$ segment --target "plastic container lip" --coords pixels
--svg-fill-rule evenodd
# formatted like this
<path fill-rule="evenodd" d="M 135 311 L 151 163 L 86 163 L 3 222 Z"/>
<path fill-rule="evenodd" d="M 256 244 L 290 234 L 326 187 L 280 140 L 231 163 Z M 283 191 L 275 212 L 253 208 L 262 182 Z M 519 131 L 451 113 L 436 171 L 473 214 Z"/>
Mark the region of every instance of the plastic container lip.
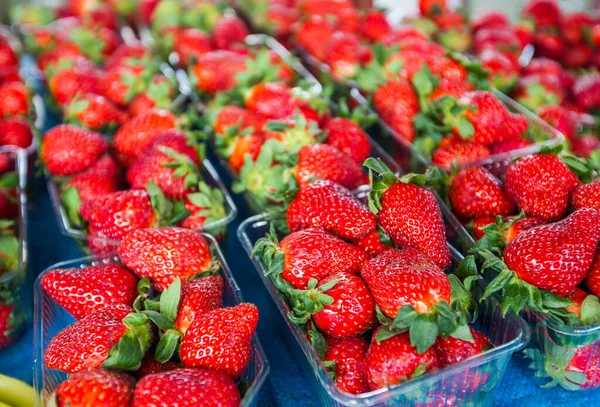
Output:
<path fill-rule="evenodd" d="M 532 112 L 509 97 L 493 88 L 491 92 L 510 108 L 516 112 L 522 114 L 527 117 L 529 121 L 541 127 L 551 136 L 548 140 L 537 142 L 525 147 L 498 154 L 493 154 L 483 159 L 460 165 L 459 168 L 465 168 L 475 166 L 491 166 L 499 162 L 508 161 L 518 157 L 539 152 L 542 147 L 553 147 L 563 142 L 565 138 L 562 133 L 548 124 Z M 412 143 L 405 141 L 377 115 L 379 124 L 394 136 L 395 141 L 410 149 L 411 153 L 424 165 L 432 165 L 432 162 L 415 149 Z M 363 96 L 358 88 L 354 88 L 349 92 L 353 100 L 368 109 L 371 113 L 378 114 L 371 108 L 367 99 Z M 451 167 L 440 167 L 449 170 Z"/>
<path fill-rule="evenodd" d="M 270 284 L 265 284 L 267 289 L 293 334 L 301 349 L 311 365 L 318 379 L 320 385 L 327 391 L 328 395 L 338 402 L 348 406 L 369 406 L 379 403 L 384 403 L 393 391 L 399 395 L 407 393 L 423 385 L 437 381 L 442 377 L 454 376 L 466 368 L 474 367 L 488 362 L 503 354 L 512 353 L 524 347 L 530 339 L 530 333 L 527 323 L 521 318 L 510 312 L 506 316 L 514 319 L 520 327 L 519 336 L 482 354 L 464 360 L 454 365 L 428 373 L 411 381 L 370 392 L 357 395 L 351 395 L 340 390 L 335 384 L 327 373 L 313 349 L 308 343 L 298 326 L 292 324 L 287 318 L 289 308 L 283 301 L 274 287 Z M 268 214 L 263 213 L 244 220 L 240 225 L 237 231 L 238 237 L 245 251 L 250 255 L 253 249 L 253 245 L 247 232 L 251 226 L 265 226 L 268 222 Z M 264 278 L 265 271 L 260 262 L 255 258 L 251 258 L 257 270 Z M 449 245 L 454 259 L 461 259 L 462 255 Z"/>
<path fill-rule="evenodd" d="M 2 146 L 0 149 L 0 154 L 8 154 L 15 160 L 15 170 L 18 176 L 18 182 L 16 194 L 19 209 L 19 213 L 17 221 L 19 246 L 18 251 L 18 265 L 16 270 L 0 275 L 0 285 L 7 283 L 13 279 L 24 278 L 26 272 L 28 255 L 27 244 L 27 190 L 26 192 L 27 183 L 28 163 L 26 150 L 11 146 Z"/>
<path fill-rule="evenodd" d="M 96 262 L 107 262 L 120 260 L 114 253 L 109 255 L 92 256 L 60 262 L 51 266 L 42 272 L 37 278 L 34 285 L 34 370 L 33 385 L 38 395 L 44 391 L 44 372 L 46 368 L 43 361 L 44 334 L 42 300 L 44 294 L 41 284 L 41 278 L 49 271 L 59 268 L 77 268 Z M 263 348 L 256 333 L 253 339 L 254 348 L 261 366 L 259 373 L 252 382 L 240 406 L 247 407 L 254 403 L 270 371 L 270 367 Z M 233 275 L 217 242 L 213 236 L 207 233 L 199 233 L 206 239 L 215 256 L 221 264 L 221 272 L 232 288 L 236 303 L 240 303 L 244 301 L 239 287 Z M 41 397 L 36 397 L 35 407 L 44 407 L 44 402 Z"/>
<path fill-rule="evenodd" d="M 213 165 L 208 159 L 204 159 L 203 166 L 208 176 L 211 186 L 216 187 L 222 192 L 225 199 L 226 216 L 223 218 L 204 226 L 202 230 L 209 230 L 216 229 L 229 224 L 237 217 L 238 210 L 232 198 Z M 47 174 L 47 182 L 48 190 L 54 210 L 56 216 L 62 233 L 73 238 L 85 240 L 89 237 L 88 233 L 74 227 L 70 223 L 67 215 L 60 201 L 60 193 L 57 185 L 49 174 Z M 97 239 L 110 243 L 119 243 L 108 239 Z"/>

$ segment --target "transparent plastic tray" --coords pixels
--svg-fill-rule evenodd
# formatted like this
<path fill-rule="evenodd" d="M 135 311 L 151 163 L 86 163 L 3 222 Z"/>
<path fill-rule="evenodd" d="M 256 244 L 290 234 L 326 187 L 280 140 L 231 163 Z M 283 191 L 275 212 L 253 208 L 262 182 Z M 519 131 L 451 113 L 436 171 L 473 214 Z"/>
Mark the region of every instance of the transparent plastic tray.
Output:
<path fill-rule="evenodd" d="M 205 225 L 202 230 L 213 234 L 220 241 L 226 240 L 227 234 L 227 226 L 234 220 L 237 215 L 237 208 L 232 198 L 216 170 L 209 160 L 205 159 L 203 163 L 202 179 L 212 188 L 218 188 L 222 193 L 225 199 L 225 208 L 226 216 L 223 218 Z M 87 247 L 89 236 L 87 232 L 72 225 L 61 203 L 59 186 L 52 176 L 47 174 L 47 186 L 57 220 L 62 233 L 73 238 L 84 253 L 89 254 Z M 98 243 L 103 242 L 107 244 L 116 244 L 117 242 L 105 239 L 95 238 Z"/>
<path fill-rule="evenodd" d="M 35 292 L 34 343 L 34 372 L 33 383 L 37 394 L 41 394 L 40 398 L 36 400 L 35 407 L 42 407 L 46 405 L 45 401 L 61 382 L 67 378 L 66 374 L 57 370 L 47 368 L 43 361 L 44 352 L 52 338 L 68 325 L 75 322 L 74 318 L 48 296 L 42 288 L 40 282 L 46 272 L 59 268 L 77 268 L 100 264 L 110 264 L 119 263 L 119 258 L 113 254 L 105 256 L 93 256 L 55 264 L 46 270 L 37 278 L 34 288 Z M 256 406 L 259 392 L 264 383 L 269 371 L 269 365 L 257 335 L 255 334 L 250 361 L 240 380 L 248 380 L 248 388 L 241 405 L 245 407 L 251 407 Z M 244 301 L 241 292 L 216 241 L 210 234 L 202 233 L 209 244 L 214 258 L 220 262 L 221 266 L 220 272 L 224 279 L 224 293 L 223 302 L 224 306 L 233 306 Z"/>
<path fill-rule="evenodd" d="M 500 304 L 494 299 L 489 299 L 480 305 L 478 321 L 473 326 L 488 335 L 496 348 L 446 368 L 428 373 L 416 379 L 400 384 L 359 395 L 352 395 L 339 390 L 328 374 L 300 327 L 292 323 L 288 318 L 289 308 L 270 279 L 266 275 L 262 264 L 258 258 L 252 258 L 255 268 L 274 301 L 289 329 L 285 331 L 293 338 L 289 343 L 298 343 L 293 348 L 298 360 L 306 359 L 305 363 L 300 363 L 307 372 L 307 377 L 314 377 L 314 390 L 321 406 L 420 406 L 471 405 L 478 406 L 491 405 L 509 360 L 513 353 L 524 346 L 529 339 L 529 331 L 525 322 L 522 318 L 510 312 L 503 319 Z M 267 219 L 268 215 L 263 214 L 251 217 L 242 223 L 238 230 L 238 237 L 249 256 L 256 241 L 267 234 L 270 228 L 270 223 Z M 481 387 L 464 385 L 482 377 L 486 379 Z M 453 249 L 454 261 L 460 261 L 461 255 Z M 450 401 L 456 396 L 459 404 Z"/>

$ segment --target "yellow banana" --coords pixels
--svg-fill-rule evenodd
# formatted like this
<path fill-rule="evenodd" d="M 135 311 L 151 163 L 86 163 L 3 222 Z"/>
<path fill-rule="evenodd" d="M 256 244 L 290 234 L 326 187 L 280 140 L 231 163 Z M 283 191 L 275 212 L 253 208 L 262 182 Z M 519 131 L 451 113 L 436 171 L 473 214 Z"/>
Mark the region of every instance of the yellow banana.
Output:
<path fill-rule="evenodd" d="M 35 398 L 35 392 L 33 388 L 22 381 L 2 375 L 0 375 L 0 407 L 33 407 Z"/>

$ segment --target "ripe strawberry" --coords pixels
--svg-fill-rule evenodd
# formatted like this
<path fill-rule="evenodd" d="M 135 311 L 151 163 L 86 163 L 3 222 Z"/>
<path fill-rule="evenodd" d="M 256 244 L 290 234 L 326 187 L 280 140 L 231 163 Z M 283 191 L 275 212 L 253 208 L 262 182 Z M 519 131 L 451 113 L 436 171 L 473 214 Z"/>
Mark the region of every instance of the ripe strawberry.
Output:
<path fill-rule="evenodd" d="M 79 97 L 75 97 L 66 107 L 64 113 L 64 117 L 66 121 L 94 131 L 109 132 L 124 123 L 127 118 L 127 114 L 119 109 L 117 106 L 104 96 L 92 94 L 88 93 Z"/>
<path fill-rule="evenodd" d="M 109 70 L 117 66 L 122 65 L 136 64 L 140 60 L 149 55 L 149 51 L 146 47 L 141 44 L 137 43 L 130 44 L 121 44 L 110 56 L 104 64 L 104 69 Z"/>
<path fill-rule="evenodd" d="M 25 84 L 21 82 L 11 82 L 0 85 L 0 117 L 25 116 L 28 114 L 30 109 L 29 104 L 29 97 L 27 88 Z"/>
<path fill-rule="evenodd" d="M 341 80 L 352 78 L 356 73 L 360 65 L 360 59 L 359 52 L 360 44 L 357 36 L 351 33 L 336 31 L 329 39 L 325 49 L 325 62 L 330 66 L 332 73 L 336 79 Z"/>
<path fill-rule="evenodd" d="M 321 61 L 325 61 L 326 49 L 326 45 L 329 39 L 334 34 L 334 27 L 328 20 L 321 15 L 312 15 L 297 27 L 295 32 L 297 44 L 311 55 Z"/>
<path fill-rule="evenodd" d="M 0 84 L 3 84 L 11 82 L 16 82 L 21 81 L 21 77 L 17 68 L 0 68 Z"/>
<path fill-rule="evenodd" d="M 108 155 L 101 158 L 87 170 L 77 174 L 64 185 L 63 192 L 72 187 L 77 191 L 78 199 L 76 205 L 73 209 L 78 212 L 80 202 L 109 194 L 118 190 L 120 183 L 120 175 L 117 165 L 113 159 Z M 64 199 L 62 201 L 63 205 L 68 206 Z"/>
<path fill-rule="evenodd" d="M 126 122 L 115 135 L 114 140 L 115 147 L 129 165 L 137 158 L 146 147 L 150 145 L 167 130 L 176 129 L 176 118 L 174 114 L 166 110 L 156 109 L 158 110 L 151 110 L 141 115 L 135 117 Z"/>
<path fill-rule="evenodd" d="M 170 371 L 180 368 L 180 363 L 173 361 L 168 361 L 164 363 L 160 363 L 153 357 L 154 351 L 150 350 L 142 360 L 140 368 L 134 372 L 135 377 L 139 379 L 152 374 L 161 373 Z"/>
<path fill-rule="evenodd" d="M 368 347 L 368 342 L 362 337 L 351 337 L 340 339 L 328 339 L 328 348 L 325 356 L 324 361 L 335 362 L 335 383 L 338 388 L 348 393 L 354 394 L 367 393 L 369 389 L 365 373 L 365 357 Z"/>
<path fill-rule="evenodd" d="M 92 67 L 87 64 L 76 63 L 71 67 L 61 70 L 49 78 L 48 85 L 48 89 L 54 100 L 60 106 L 64 106 L 73 100 L 79 94 L 93 93 L 94 94 L 104 94 L 103 79 L 103 73 L 96 68 Z"/>
<path fill-rule="evenodd" d="M 208 244 L 201 235 L 191 230 L 174 228 L 165 228 L 161 229 L 137 229 L 126 235 L 119 245 L 118 252 L 124 265 L 141 278 L 149 277 L 154 287 L 160 291 L 164 290 L 177 278 L 184 282 L 198 274 L 207 271 L 213 266 L 211 253 Z"/>
<path fill-rule="evenodd" d="M 114 192 L 107 195 L 84 201 L 80 205 L 80 214 L 89 224 L 90 228 L 94 228 L 97 232 L 110 239 L 119 241 L 125 237 L 129 232 L 133 230 L 152 227 L 156 220 L 156 216 L 153 210 L 150 199 L 147 192 L 143 190 L 129 190 Z"/>
<path fill-rule="evenodd" d="M 597 251 L 593 261 L 592 265 L 585 278 L 584 283 L 585 287 L 593 294 L 597 296 L 600 295 L 600 251 Z"/>
<path fill-rule="evenodd" d="M 561 62 L 564 67 L 574 69 L 581 68 L 585 68 L 589 66 L 592 60 L 594 53 L 594 49 L 586 44 L 574 44 L 566 47 L 564 51 L 561 56 Z"/>
<path fill-rule="evenodd" d="M 181 344 L 180 356 L 182 363 L 185 367 L 207 368 L 223 372 L 235 379 L 239 378 L 248 364 L 252 347 L 251 342 L 256 329 L 259 317 L 258 309 L 254 304 L 242 303 L 234 307 L 217 309 L 205 314 L 197 316 L 188 328 Z M 206 335 L 207 331 L 214 334 Z"/>
<path fill-rule="evenodd" d="M 383 121 L 394 131 L 393 136 L 398 137 L 402 140 L 412 143 L 415 137 L 415 131 L 412 119 L 419 111 L 419 106 L 416 94 L 411 85 L 408 81 L 390 81 L 376 90 L 373 97 L 374 108 L 380 116 Z"/>
<path fill-rule="evenodd" d="M 521 279 L 539 288 L 547 290 L 557 295 L 566 296 L 583 280 L 592 264 L 598 243 L 600 239 L 600 213 L 587 209 L 578 210 L 562 221 L 552 224 L 539 226 L 522 232 L 507 245 L 504 251 L 504 259 L 508 267 L 516 272 Z"/>
<path fill-rule="evenodd" d="M 448 195 L 454 212 L 460 217 L 467 219 L 475 218 L 483 216 L 507 216 L 514 212 L 515 206 L 508 198 L 504 192 L 501 181 L 483 167 L 477 166 L 461 170 L 453 177 L 448 190 Z"/>
<path fill-rule="evenodd" d="M 133 116 L 137 116 L 142 114 L 151 109 L 166 109 L 170 108 L 177 94 L 177 89 L 170 79 L 161 74 L 155 74 L 147 85 L 145 90 L 134 97 L 131 100 L 128 105 L 128 112 Z"/>
<path fill-rule="evenodd" d="M 473 37 L 473 50 L 477 55 L 488 49 L 494 49 L 505 54 L 518 56 L 522 49 L 520 40 L 516 33 L 513 30 L 485 28 L 476 32 Z"/>
<path fill-rule="evenodd" d="M 467 141 L 462 141 L 460 142 L 454 142 L 444 147 L 437 148 L 432 155 L 432 161 L 434 164 L 443 168 L 448 168 L 454 165 L 461 165 L 476 162 L 486 158 L 491 154 L 488 148 L 482 145 Z"/>
<path fill-rule="evenodd" d="M 530 140 L 523 138 L 514 139 L 503 141 L 504 142 L 495 143 L 491 145 L 490 150 L 491 154 L 494 155 L 523 149 L 533 144 Z"/>
<path fill-rule="evenodd" d="M 145 75 L 144 66 L 140 63 L 124 65 L 118 65 L 106 71 L 103 80 L 103 92 L 90 92 L 99 94 L 101 93 L 119 106 L 125 106 L 138 94 L 144 89 L 146 85 L 142 76 L 143 72 Z"/>
<path fill-rule="evenodd" d="M 133 397 L 132 407 L 143 407 L 153 404 L 164 406 L 193 407 L 201 400 L 201 404 L 228 407 L 236 407 L 240 405 L 240 396 L 235 382 L 225 374 L 213 370 L 203 369 L 177 369 L 171 371 L 149 375 L 142 378 L 137 384 Z"/>
<path fill-rule="evenodd" d="M 578 105 L 589 110 L 600 108 L 600 74 L 596 73 L 597 74 L 591 74 L 580 76 L 576 81 L 572 88 L 573 98 Z"/>
<path fill-rule="evenodd" d="M 547 75 L 560 77 L 563 73 L 563 69 L 559 63 L 553 60 L 548 58 L 539 57 L 537 58 L 533 58 L 527 66 L 525 67 L 523 72 L 524 76 L 541 75 Z"/>
<path fill-rule="evenodd" d="M 16 117 L 12 117 L 4 120 L 0 120 L 0 145 L 10 145 L 25 148 L 31 146 L 33 139 L 33 135 L 30 124 L 26 120 Z"/>
<path fill-rule="evenodd" d="M 544 74 L 534 74 L 520 79 L 518 88 L 515 94 L 515 100 L 522 104 L 531 110 L 537 111 L 540 106 L 549 105 L 559 105 L 564 98 L 564 92 L 559 78 Z"/>
<path fill-rule="evenodd" d="M 534 32 L 534 41 L 536 48 L 536 52 L 538 52 L 540 56 L 550 58 L 556 60 L 560 60 L 562 56 L 566 49 L 566 45 L 564 39 L 557 33 L 549 32 Z"/>
<path fill-rule="evenodd" d="M 483 68 L 487 69 L 490 73 L 490 81 L 494 87 L 503 92 L 508 92 L 514 88 L 518 82 L 519 74 L 519 67 L 506 55 L 493 49 L 487 49 L 478 55 Z"/>
<path fill-rule="evenodd" d="M 250 111 L 240 107 L 231 105 L 233 106 L 226 106 L 220 109 L 217 114 L 214 123 L 211 125 L 213 130 L 217 135 L 225 137 L 234 132 L 236 137 L 243 131 L 251 128 L 257 133 L 261 131 L 260 120 L 252 113 Z"/>
<path fill-rule="evenodd" d="M 258 241 L 255 245 L 253 254 L 261 258 L 266 268 L 271 272 L 281 273 L 281 277 L 297 289 L 306 289 L 310 279 L 320 280 L 333 273 L 340 272 L 357 273 L 361 264 L 368 259 L 368 255 L 356 247 L 332 235 L 320 228 L 311 228 L 292 233 L 279 242 L 275 236 L 271 235 Z M 283 264 L 274 262 L 274 257 L 283 253 Z M 320 253 L 317 258 L 314 253 Z"/>
<path fill-rule="evenodd" d="M 360 27 L 360 34 L 369 41 L 374 42 L 379 40 L 391 32 L 392 28 L 386 16 L 383 12 L 373 9 L 372 9 L 367 12 L 362 21 Z"/>
<path fill-rule="evenodd" d="M 293 170 L 296 180 L 300 186 L 304 186 L 308 184 L 311 179 L 315 178 L 329 180 L 338 183 L 346 188 L 354 189 L 362 185 L 364 181 L 363 172 L 360 166 L 349 157 L 332 146 L 325 144 L 313 144 L 302 147 L 298 152 L 298 164 Z"/>
<path fill-rule="evenodd" d="M 372 391 L 405 381 L 414 376 L 420 375 L 424 372 L 438 368 L 439 364 L 435 350 L 431 348 L 421 354 L 411 345 L 408 333 L 403 333 L 382 341 L 378 343 L 376 339 L 378 331 L 382 328 L 378 328 L 375 332 L 365 358 L 367 380 Z"/>
<path fill-rule="evenodd" d="M 137 279 L 123 267 L 115 264 L 108 264 L 76 269 L 55 269 L 43 275 L 41 285 L 47 294 L 77 319 L 82 319 L 93 312 L 113 304 L 123 304 L 132 306 L 137 294 Z"/>
<path fill-rule="evenodd" d="M 419 0 L 419 8 L 421 15 L 426 16 L 438 15 L 444 13 L 447 9 L 446 0 Z"/>
<path fill-rule="evenodd" d="M 0 38 L 0 68 L 9 68 L 18 67 L 19 61 L 9 42 L 4 38 Z"/>
<path fill-rule="evenodd" d="M 522 158 L 513 163 L 508 167 L 505 178 L 505 190 L 509 199 L 516 203 L 519 209 L 524 211 L 526 215 L 536 217 L 546 221 L 554 221 L 563 218 L 569 208 L 569 198 L 571 193 L 577 186 L 579 182 L 577 177 L 558 156 L 551 154 L 534 154 Z"/>
<path fill-rule="evenodd" d="M 130 405 L 135 385 L 135 380 L 130 376 L 124 373 L 114 372 L 108 370 L 98 369 L 99 370 L 81 371 L 69 377 L 56 388 L 56 399 L 58 407 L 95 405 L 101 407 L 120 407 Z"/>
<path fill-rule="evenodd" d="M 472 22 L 472 28 L 474 32 L 485 28 L 492 29 L 500 29 L 504 28 L 509 27 L 511 23 L 508 18 L 503 12 L 492 11 L 480 16 L 473 21 Z"/>
<path fill-rule="evenodd" d="M 571 149 L 574 154 L 580 157 L 589 158 L 594 151 L 600 150 L 600 139 L 593 134 L 583 134 L 573 140 L 572 143 Z"/>
<path fill-rule="evenodd" d="M 213 29 L 212 35 L 214 44 L 217 49 L 230 49 L 233 45 L 244 42 L 245 38 L 249 33 L 249 31 L 244 22 L 238 16 L 226 16 L 219 19 Z"/>
<path fill-rule="evenodd" d="M 246 157 L 250 157 L 251 161 L 255 161 L 259 155 L 264 141 L 264 137 L 253 134 L 246 135 L 236 138 L 232 147 L 231 154 L 229 155 L 228 162 L 232 170 L 236 172 L 236 173 L 240 171 L 246 161 Z"/>
<path fill-rule="evenodd" d="M 439 337 L 433 347 L 435 349 L 439 363 L 439 367 L 446 367 L 481 353 L 492 347 L 490 340 L 486 335 L 469 327 L 469 329 L 474 340 L 474 342 L 470 342 L 465 340 L 455 338 L 451 336 L 444 338 Z"/>
<path fill-rule="evenodd" d="M 446 301 L 449 305 L 451 290 L 450 281 L 441 269 L 424 254 L 419 250 L 410 248 L 399 250 L 388 250 L 363 264 L 361 268 L 361 275 L 365 280 L 379 308 L 390 318 L 395 318 L 400 308 L 406 305 L 411 305 L 417 312 L 422 314 L 429 313 L 433 307 L 441 301 Z"/>
<path fill-rule="evenodd" d="M 469 82 L 465 81 L 457 81 L 449 80 L 445 78 L 441 78 L 436 88 L 429 96 L 429 100 L 434 101 L 439 98 L 445 96 L 449 96 L 457 99 L 464 94 L 473 90 L 473 86 Z"/>
<path fill-rule="evenodd" d="M 353 242 L 357 247 L 363 250 L 367 253 L 372 257 L 376 257 L 381 253 L 387 250 L 391 250 L 393 248 L 391 246 L 382 242 L 381 239 L 382 238 L 380 230 L 377 229 L 357 240 Z"/>
<path fill-rule="evenodd" d="M 19 307 L 11 303 L 4 304 L 0 304 L 0 349 L 8 347 L 17 341 L 24 325 L 24 319 L 25 317 Z"/>
<path fill-rule="evenodd" d="M 179 62 L 185 66 L 190 64 L 192 60 L 196 60 L 201 55 L 212 50 L 211 38 L 207 33 L 195 28 L 186 28 L 179 33 L 175 38 L 174 45 L 174 50 L 179 56 Z"/>
<path fill-rule="evenodd" d="M 323 130 L 327 132 L 327 138 L 325 143 L 334 147 L 352 159 L 358 164 L 362 164 L 367 157 L 371 154 L 371 147 L 369 138 L 363 129 L 353 121 L 349 119 L 336 117 L 330 120 L 326 124 Z"/>
<path fill-rule="evenodd" d="M 508 217 L 499 225 L 501 236 L 505 244 L 507 244 L 524 231 L 547 223 L 537 218 L 531 217 L 525 217 L 519 220 L 518 217 L 512 216 L 513 217 Z M 492 219 L 490 223 L 494 223 L 496 219 Z"/>
<path fill-rule="evenodd" d="M 266 31 L 281 41 L 285 40 L 293 34 L 295 27 L 300 19 L 300 15 L 298 10 L 285 4 L 279 4 L 271 3 L 269 6 L 264 16 L 265 19 Z"/>
<path fill-rule="evenodd" d="M 223 278 L 219 275 L 211 275 L 213 276 L 202 277 L 189 281 L 183 286 L 177 316 L 174 322 L 178 330 L 184 335 L 188 328 L 195 318 L 222 307 L 223 287 Z"/>
<path fill-rule="evenodd" d="M 191 213 L 180 223 L 181 227 L 189 229 L 206 231 L 212 234 L 219 240 L 225 232 L 223 225 L 214 225 L 218 221 L 225 218 L 227 214 L 225 207 L 225 198 L 222 191 L 217 187 L 213 188 L 201 180 L 196 186 L 198 191 L 188 193 L 185 197 L 185 209 Z"/>
<path fill-rule="evenodd" d="M 149 329 L 145 323 L 133 326 L 134 321 L 128 320 L 127 316 L 135 311 L 127 305 L 120 304 L 107 306 L 93 313 L 69 326 L 56 335 L 49 343 L 44 356 L 44 362 L 49 369 L 56 369 L 71 374 L 83 371 L 106 367 L 134 370 L 139 366 L 139 362 L 148 345 L 148 333 L 143 333 Z M 121 338 L 125 338 L 131 347 L 129 357 L 134 356 L 132 349 L 135 349 L 139 360 L 131 360 L 125 365 L 119 360 L 122 356 L 116 351 L 109 356 L 109 352 L 120 342 Z"/>
<path fill-rule="evenodd" d="M 557 27 L 560 22 L 562 17 L 560 8 L 554 0 L 531 0 L 526 6 L 523 12 L 524 16 L 533 20 L 536 28 Z"/>
<path fill-rule="evenodd" d="M 245 98 L 245 107 L 252 113 L 260 117 L 265 117 L 269 119 L 278 119 L 290 116 L 294 112 L 295 102 L 290 88 L 287 84 L 272 82 L 258 84 L 252 87 Z"/>
<path fill-rule="evenodd" d="M 358 239 L 370 233 L 376 229 L 377 224 L 375 216 L 355 197 L 349 191 L 339 184 L 326 180 L 311 182 L 300 189 L 294 200 L 289 206 L 287 212 L 287 220 L 290 231 L 294 232 L 312 227 L 322 227 L 327 231 L 345 240 L 353 240 Z"/>
<path fill-rule="evenodd" d="M 45 166 L 53 175 L 62 176 L 72 175 L 80 172 L 92 166 L 99 158 L 103 154 L 107 151 L 108 145 L 101 135 L 89 131 L 72 125 L 60 125 L 53 128 L 47 132 L 43 140 L 40 154 Z"/>
<path fill-rule="evenodd" d="M 539 117 L 558 130 L 569 140 L 573 140 L 577 133 L 577 124 L 574 116 L 568 110 L 561 106 L 548 105 L 540 108 L 538 112 Z"/>
<path fill-rule="evenodd" d="M 245 71 L 247 56 L 233 51 L 219 50 L 205 53 L 197 58 L 196 64 L 192 68 L 192 81 L 199 92 L 213 93 L 231 90 L 236 83 L 236 75 L 241 72 Z"/>
<path fill-rule="evenodd" d="M 576 317 L 581 319 L 581 315 L 582 307 L 584 301 L 590 294 L 583 290 L 579 288 L 575 288 L 575 290 L 567 296 L 568 300 L 574 303 L 574 304 L 566 308 L 567 311 L 573 313 Z M 589 272 L 588 275 L 584 281 L 587 281 L 589 278 Z"/>
<path fill-rule="evenodd" d="M 600 212 L 600 180 L 596 180 L 589 184 L 582 185 L 576 188 L 573 192 L 571 198 L 571 202 L 572 210 L 577 210 L 585 208 L 593 209 Z"/>

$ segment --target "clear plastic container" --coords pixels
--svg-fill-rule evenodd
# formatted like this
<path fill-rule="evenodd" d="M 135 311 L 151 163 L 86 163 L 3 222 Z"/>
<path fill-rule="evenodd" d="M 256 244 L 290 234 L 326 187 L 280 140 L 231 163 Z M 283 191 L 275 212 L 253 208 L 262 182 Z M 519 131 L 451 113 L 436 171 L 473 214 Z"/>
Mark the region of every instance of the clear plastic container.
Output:
<path fill-rule="evenodd" d="M 212 188 L 218 188 L 222 193 L 225 199 L 225 217 L 214 222 L 204 225 L 203 231 L 213 234 L 220 241 L 227 239 L 227 226 L 234 220 L 237 215 L 237 208 L 232 198 L 216 170 L 209 160 L 205 159 L 203 163 L 202 179 Z M 71 224 L 66 212 L 61 203 L 59 185 L 53 177 L 47 174 L 47 182 L 48 190 L 59 226 L 62 233 L 73 238 L 80 249 L 85 254 L 89 254 L 88 242 L 90 238 L 87 232 Z M 94 238 L 94 243 L 115 246 L 118 242 L 107 239 Z"/>
<path fill-rule="evenodd" d="M 313 383 L 319 406 L 402 406 L 491 405 L 509 360 L 513 353 L 524 346 L 530 338 L 526 322 L 521 318 L 510 311 L 503 319 L 500 304 L 494 299 L 488 299 L 480 305 L 479 317 L 474 327 L 488 335 L 495 346 L 492 350 L 468 359 L 449 367 L 428 373 L 420 377 L 398 385 L 359 395 L 352 395 L 339 390 L 328 374 L 300 327 L 292 323 L 288 318 L 289 308 L 270 279 L 266 275 L 262 264 L 258 258 L 252 258 L 253 263 L 289 329 L 285 330 L 291 338 L 290 343 L 296 342 L 298 346 L 293 347 L 298 359 L 307 359 L 302 365 L 307 371 L 307 376 L 315 379 Z M 238 229 L 238 236 L 246 252 L 250 255 L 256 241 L 270 231 L 270 223 L 267 219 L 268 215 L 255 215 L 243 222 Z M 454 261 L 460 261 L 461 255 L 453 249 Z"/>
<path fill-rule="evenodd" d="M 3 317 L 11 315 L 5 332 L 0 332 L 0 349 L 11 345 L 18 339 L 24 328 L 27 316 L 31 314 L 31 307 L 25 304 L 20 292 L 26 283 L 28 258 L 27 243 L 27 195 L 26 191 L 27 183 L 27 155 L 25 150 L 3 145 L 0 149 L 0 154 L 8 156 L 11 162 L 9 172 L 14 171 L 18 177 L 18 181 L 16 189 L 16 199 L 18 210 L 18 216 L 15 220 L 18 234 L 17 263 L 14 270 L 0 274 L 0 313 Z M 3 325 L 7 321 L 0 321 Z"/>
<path fill-rule="evenodd" d="M 36 400 L 35 407 L 45 407 L 45 402 L 60 383 L 67 378 L 66 374 L 57 370 L 47 368 L 43 361 L 44 352 L 52 338 L 67 326 L 75 322 L 74 318 L 44 292 L 40 284 L 41 279 L 48 271 L 59 268 L 74 268 L 100 264 L 108 264 L 119 263 L 119 258 L 114 255 L 88 257 L 56 264 L 43 272 L 35 282 L 34 347 L 34 387 L 37 394 L 41 394 L 40 398 Z M 269 371 L 269 365 L 257 335 L 255 334 L 250 361 L 240 380 L 247 380 L 248 388 L 241 405 L 245 407 L 256 407 L 259 392 L 264 383 Z M 221 273 L 224 279 L 224 293 L 223 302 L 224 306 L 233 306 L 243 301 L 240 289 L 235 281 L 216 240 L 210 235 L 203 233 L 203 237 L 209 242 L 213 257 L 221 263 Z"/>

